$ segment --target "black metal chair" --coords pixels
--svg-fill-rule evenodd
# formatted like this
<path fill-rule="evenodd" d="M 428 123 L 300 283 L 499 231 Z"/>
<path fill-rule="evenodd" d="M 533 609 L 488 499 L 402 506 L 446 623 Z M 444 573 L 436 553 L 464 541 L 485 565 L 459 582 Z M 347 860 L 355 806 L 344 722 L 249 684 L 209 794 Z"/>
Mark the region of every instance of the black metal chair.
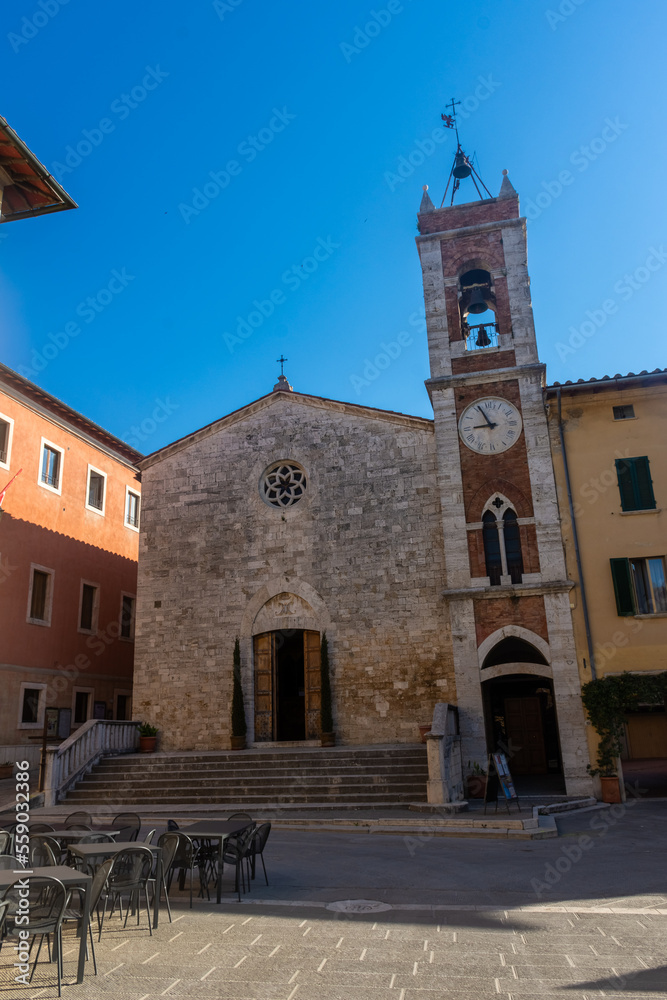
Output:
<path fill-rule="evenodd" d="M 266 884 L 269 884 L 263 856 L 264 849 L 271 830 L 271 823 L 267 822 L 256 828 L 251 842 L 250 849 L 252 873 L 252 878 L 255 879 L 256 857 L 259 856 L 261 860 L 265 876 Z"/>
<path fill-rule="evenodd" d="M 20 859 L 10 854 L 2 854 L 0 857 L 0 870 L 19 870 L 25 867 Z"/>
<path fill-rule="evenodd" d="M 228 821 L 245 821 L 250 824 L 252 824 L 253 820 L 251 816 L 247 813 L 243 812 L 237 812 L 228 817 Z"/>
<path fill-rule="evenodd" d="M 205 890 L 210 901 L 210 896 L 204 862 L 194 841 L 185 833 L 179 831 L 176 835 L 179 839 L 179 844 L 171 868 L 167 885 L 170 888 L 174 873 L 177 869 L 179 873 L 179 888 L 182 892 L 185 887 L 185 874 L 188 870 L 190 874 L 190 909 L 193 905 L 193 889 L 194 869 L 197 868 L 199 873 L 200 887 L 199 895 L 203 896 Z"/>
<path fill-rule="evenodd" d="M 90 888 L 89 919 L 87 931 L 89 934 L 95 974 L 97 976 L 97 969 L 92 927 L 92 921 L 93 911 L 97 914 L 98 930 L 101 936 L 99 908 L 100 897 L 107 887 L 108 875 L 114 861 L 113 857 L 105 860 L 99 867 L 95 873 Z M 80 925 L 82 924 L 84 907 L 83 890 L 77 887 L 71 890 L 68 897 L 66 910 L 63 918 L 64 922 L 75 921 Z M 75 892 L 79 897 L 79 904 L 78 909 L 71 906 Z M 81 933 L 86 933 L 86 929 L 81 928 Z M 87 950 L 87 941 L 86 944 L 86 957 L 88 957 Z"/>
<path fill-rule="evenodd" d="M 26 932 L 31 939 L 39 936 L 40 940 L 29 982 L 32 982 L 45 935 L 50 950 L 50 935 L 54 935 L 54 950 L 57 967 L 58 996 L 61 997 L 62 967 L 62 925 L 68 897 L 68 891 L 61 881 L 51 876 L 23 876 L 20 880 L 20 886 L 15 882 L 5 891 L 3 899 L 9 903 L 6 913 L 16 915 L 27 903 L 30 920 L 28 924 L 20 925 L 10 917 L 12 924 L 8 931 L 9 936 L 23 939 Z M 28 882 L 28 896 L 23 895 L 26 878 Z"/>
<path fill-rule="evenodd" d="M 241 884 L 245 892 L 245 877 L 242 864 L 246 862 L 248 878 L 248 892 L 250 888 L 250 861 L 252 841 L 255 831 L 255 826 L 250 826 L 238 833 L 230 835 L 225 842 L 222 857 L 223 863 L 233 864 L 235 868 L 235 889 L 241 902 Z"/>
<path fill-rule="evenodd" d="M 54 866 L 59 865 L 60 859 L 60 847 L 56 842 L 45 836 L 33 837 L 29 837 L 29 863 L 32 868 Z"/>
<path fill-rule="evenodd" d="M 157 886 L 156 877 L 156 870 L 149 881 L 154 884 L 154 890 L 160 893 L 164 889 L 169 921 L 172 922 L 172 918 L 168 890 L 168 882 L 171 883 L 171 872 L 179 846 L 180 839 L 178 832 L 166 832 L 159 837 L 157 842 L 162 851 L 162 881 L 161 886 Z"/>
<path fill-rule="evenodd" d="M 89 829 L 92 825 L 92 818 L 91 814 L 85 811 L 77 811 L 67 816 L 64 822 L 64 828 L 68 829 L 70 828 L 79 829 L 83 828 L 78 824 L 82 824 Z"/>
<path fill-rule="evenodd" d="M 0 830 L 0 854 L 4 854 L 8 852 L 12 842 L 12 834 L 4 830 Z"/>
<path fill-rule="evenodd" d="M 51 825 L 46 823 L 31 823 L 29 826 L 30 835 L 38 833 L 49 833 L 54 832 L 55 828 Z"/>
<path fill-rule="evenodd" d="M 120 831 L 116 837 L 117 842 L 136 841 L 141 825 L 141 820 L 137 813 L 119 813 L 112 821 L 113 827 L 118 827 Z"/>
<path fill-rule="evenodd" d="M 153 864 L 153 855 L 149 848 L 144 846 L 137 846 L 122 851 L 114 855 L 107 882 L 108 890 L 101 921 L 98 939 L 100 939 L 105 916 L 108 899 L 112 898 L 112 916 L 116 900 L 122 901 L 122 895 L 127 893 L 129 897 L 126 912 L 124 926 L 126 926 L 131 906 L 136 898 L 137 926 L 140 920 L 142 890 L 145 897 L 149 931 L 152 937 L 152 929 L 148 891 L 148 881 L 151 875 Z"/>

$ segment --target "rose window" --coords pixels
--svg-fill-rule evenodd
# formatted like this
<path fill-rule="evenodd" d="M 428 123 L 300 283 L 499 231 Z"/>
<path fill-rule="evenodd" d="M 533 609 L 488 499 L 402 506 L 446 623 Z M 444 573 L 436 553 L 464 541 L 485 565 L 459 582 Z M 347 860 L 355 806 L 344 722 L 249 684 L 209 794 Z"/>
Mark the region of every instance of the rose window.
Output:
<path fill-rule="evenodd" d="M 296 463 L 282 461 L 269 466 L 262 476 L 260 483 L 260 493 L 265 502 L 275 507 L 283 509 L 294 505 L 304 496 L 306 488 L 306 477 L 305 470 Z"/>

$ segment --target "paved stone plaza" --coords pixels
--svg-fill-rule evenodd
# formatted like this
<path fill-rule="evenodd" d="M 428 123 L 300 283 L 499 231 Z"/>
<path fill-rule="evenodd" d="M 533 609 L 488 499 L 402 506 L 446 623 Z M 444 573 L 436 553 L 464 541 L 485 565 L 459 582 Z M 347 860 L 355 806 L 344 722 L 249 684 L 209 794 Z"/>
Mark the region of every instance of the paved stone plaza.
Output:
<path fill-rule="evenodd" d="M 380 836 L 274 832 L 268 841 L 266 859 L 271 886 L 264 885 L 261 873 L 240 905 L 232 892 L 231 868 L 225 880 L 222 905 L 196 899 L 191 912 L 187 895 L 172 887 L 173 924 L 162 910 L 159 929 L 150 938 L 145 920 L 124 930 L 115 917 L 106 928 L 97 950 L 99 974 L 95 979 L 89 963 L 84 985 L 64 987 L 63 995 L 88 1000 L 112 996 L 138 1000 L 172 997 L 248 1000 L 433 1000 L 442 994 L 454 998 L 588 998 L 608 996 L 667 998 L 667 879 L 664 862 L 667 839 L 667 802 L 653 802 L 573 814 L 559 820 L 559 839 L 521 843 L 433 838 L 427 833 L 408 838 Z M 0 996 L 55 998 L 53 968 L 43 963 L 31 989 L 11 987 L 6 947 L 0 954 L 3 975 Z M 78 944 L 67 932 L 66 979 L 73 981 Z M 371 909 L 350 913 L 327 908 L 342 900 L 366 900 Z"/>

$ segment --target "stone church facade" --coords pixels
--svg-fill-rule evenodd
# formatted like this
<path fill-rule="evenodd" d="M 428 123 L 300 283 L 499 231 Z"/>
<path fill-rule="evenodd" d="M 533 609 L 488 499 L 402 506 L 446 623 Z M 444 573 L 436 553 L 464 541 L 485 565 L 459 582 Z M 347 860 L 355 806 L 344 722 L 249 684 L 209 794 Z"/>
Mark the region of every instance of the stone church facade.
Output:
<path fill-rule="evenodd" d="M 435 415 L 431 420 L 295 393 L 282 376 L 272 393 L 145 458 L 141 465 L 143 502 L 136 626 L 135 714 L 160 726 L 163 749 L 221 749 L 229 747 L 233 646 L 239 636 L 249 741 L 262 744 L 319 738 L 319 653 L 322 633 L 329 637 L 335 726 L 338 742 L 348 744 L 414 742 L 439 701 L 458 705 L 463 759 L 485 763 L 488 749 L 505 746 L 514 773 L 559 777 L 569 793 L 589 792 L 588 759 L 566 574 L 543 396 L 544 368 L 538 361 L 530 298 L 525 227 L 515 190 L 505 176 L 499 197 L 436 210 L 425 191 L 419 216 L 418 250 L 422 264 L 431 373 L 427 385 Z"/>

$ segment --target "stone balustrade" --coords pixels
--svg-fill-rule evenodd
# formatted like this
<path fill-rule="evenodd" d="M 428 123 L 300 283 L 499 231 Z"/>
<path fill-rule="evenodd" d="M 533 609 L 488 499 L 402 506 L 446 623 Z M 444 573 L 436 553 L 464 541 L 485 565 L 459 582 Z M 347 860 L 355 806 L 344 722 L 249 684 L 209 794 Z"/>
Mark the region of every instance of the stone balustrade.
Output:
<path fill-rule="evenodd" d="M 70 737 L 57 747 L 47 747 L 46 756 L 46 768 L 44 786 L 45 806 L 55 805 L 75 783 L 91 770 L 96 763 L 104 756 L 133 752 L 137 746 L 139 722 L 96 720 L 89 720 L 78 728 Z"/>

